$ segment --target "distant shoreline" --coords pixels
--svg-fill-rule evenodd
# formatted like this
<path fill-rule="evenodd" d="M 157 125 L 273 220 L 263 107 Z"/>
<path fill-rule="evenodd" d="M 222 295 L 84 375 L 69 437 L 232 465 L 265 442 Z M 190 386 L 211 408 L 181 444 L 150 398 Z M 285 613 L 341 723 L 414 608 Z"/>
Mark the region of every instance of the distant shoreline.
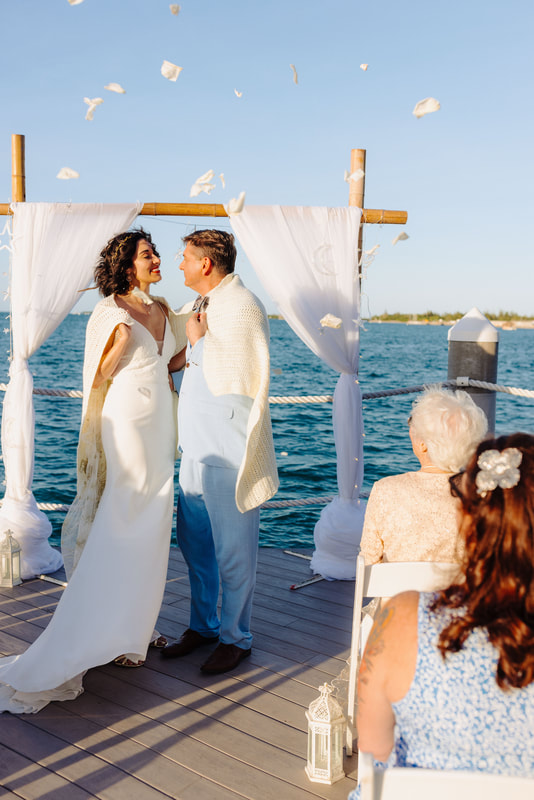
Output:
<path fill-rule="evenodd" d="M 424 315 L 381 315 L 377 317 L 366 318 L 362 318 L 362 322 L 377 324 L 393 324 L 439 326 L 452 326 L 461 319 L 463 315 L 459 314 L 455 317 L 447 315 L 437 318 L 438 317 L 429 318 Z M 494 319 L 488 316 L 488 320 L 496 327 L 504 330 L 527 329 L 534 329 L 534 318 L 527 318 L 519 316 L 507 316 L 502 319 Z M 269 319 L 284 319 L 283 315 L 269 314 Z"/>

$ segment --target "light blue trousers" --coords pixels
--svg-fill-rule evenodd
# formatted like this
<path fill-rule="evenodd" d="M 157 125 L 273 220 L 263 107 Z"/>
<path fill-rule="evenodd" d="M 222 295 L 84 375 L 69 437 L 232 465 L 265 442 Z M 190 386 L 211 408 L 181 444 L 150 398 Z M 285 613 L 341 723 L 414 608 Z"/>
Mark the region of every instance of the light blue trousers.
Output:
<path fill-rule="evenodd" d="M 191 597 L 190 628 L 205 636 L 220 636 L 220 641 L 247 649 L 251 647 L 250 621 L 256 573 L 259 531 L 259 508 L 241 514 L 235 503 L 235 491 L 238 469 L 210 465 L 192 460 L 183 454 L 180 467 L 177 513 L 177 538 L 189 570 Z M 219 577 L 222 588 L 222 600 L 220 621 L 217 612 Z"/>

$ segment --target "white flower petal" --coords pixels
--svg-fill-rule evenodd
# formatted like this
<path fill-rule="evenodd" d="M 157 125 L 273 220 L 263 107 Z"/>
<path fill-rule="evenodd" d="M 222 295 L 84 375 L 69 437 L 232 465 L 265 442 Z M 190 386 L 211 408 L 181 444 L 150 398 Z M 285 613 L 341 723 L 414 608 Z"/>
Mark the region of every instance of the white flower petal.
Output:
<path fill-rule="evenodd" d="M 211 181 L 215 175 L 214 170 L 210 169 L 205 173 L 198 178 L 196 179 L 195 183 L 201 184 L 203 183 L 207 183 Z"/>
<path fill-rule="evenodd" d="M 432 97 L 428 97 L 418 102 L 415 107 L 412 113 L 418 118 L 420 118 L 429 113 L 435 112 L 440 109 L 440 105 L 439 101 Z"/>
<path fill-rule="evenodd" d="M 177 4 L 170 4 L 169 8 L 170 8 L 171 13 L 176 16 L 178 15 L 181 9 L 181 6 Z"/>
<path fill-rule="evenodd" d="M 220 173 L 219 177 L 221 181 L 222 187 L 225 188 L 225 182 L 224 173 Z"/>
<path fill-rule="evenodd" d="M 79 173 L 72 169 L 68 167 L 62 167 L 56 176 L 56 178 L 64 180 L 73 179 L 79 178 Z"/>
<path fill-rule="evenodd" d="M 297 71 L 295 65 L 291 64 L 290 63 L 290 67 L 293 73 L 293 80 L 295 84 L 298 84 L 298 76 Z"/>
<path fill-rule="evenodd" d="M 360 69 L 364 70 L 362 71 L 367 71 L 369 65 L 367 63 L 364 63 L 360 64 Z"/>
<path fill-rule="evenodd" d="M 245 201 L 245 191 L 242 191 L 237 199 L 233 197 L 224 207 L 226 211 L 229 216 L 233 214 L 239 214 L 243 209 Z"/>
<path fill-rule="evenodd" d="M 242 94 L 244 94 L 236 89 L 234 89 L 234 92 L 238 98 L 242 97 Z"/>
<path fill-rule="evenodd" d="M 203 183 L 201 186 L 201 191 L 202 191 L 209 195 L 215 188 L 215 184 L 209 183 Z"/>
<path fill-rule="evenodd" d="M 104 87 L 105 89 L 116 93 L 122 94 L 126 93 L 125 91 L 120 84 L 113 82 L 111 83 L 110 83 Z"/>
<path fill-rule="evenodd" d="M 190 190 L 190 197 L 195 197 L 199 195 L 202 191 L 202 185 L 199 184 L 195 182 L 192 186 Z"/>
<path fill-rule="evenodd" d="M 359 168 L 349 175 L 348 176 L 347 182 L 351 180 L 355 181 L 359 181 L 360 180 L 364 177 L 365 173 L 361 168 Z"/>
<path fill-rule="evenodd" d="M 161 67 L 161 74 L 166 78 L 171 81 L 175 82 L 183 68 L 176 65 L 171 62 L 164 60 Z"/>
<path fill-rule="evenodd" d="M 342 324 L 342 320 L 338 317 L 328 312 L 320 321 L 321 327 L 327 327 L 335 329 L 339 329 Z"/>
<path fill-rule="evenodd" d="M 84 1 L 82 0 L 68 0 L 69 4 L 73 6 L 81 4 Z"/>
<path fill-rule="evenodd" d="M 99 97 L 95 98 L 90 98 L 84 97 L 84 101 L 89 107 L 85 116 L 86 120 L 92 121 L 95 108 L 99 105 L 103 103 L 103 99 Z"/>
<path fill-rule="evenodd" d="M 403 241 L 409 239 L 409 235 L 404 232 L 403 232 L 398 235 L 392 241 L 392 245 L 394 245 L 399 241 Z"/>
<path fill-rule="evenodd" d="M 375 244 L 371 249 L 364 251 L 364 254 L 368 256 L 372 256 L 377 250 L 380 246 L 379 244 Z"/>

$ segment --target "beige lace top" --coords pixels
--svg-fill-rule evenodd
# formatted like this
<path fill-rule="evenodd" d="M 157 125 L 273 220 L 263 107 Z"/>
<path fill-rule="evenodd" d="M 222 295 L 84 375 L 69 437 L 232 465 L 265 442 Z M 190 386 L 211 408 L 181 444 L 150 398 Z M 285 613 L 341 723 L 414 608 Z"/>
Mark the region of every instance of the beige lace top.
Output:
<path fill-rule="evenodd" d="M 463 554 L 463 546 L 459 540 L 457 526 L 457 501 L 451 496 L 447 474 L 437 473 L 426 473 L 417 471 L 384 478 L 374 484 L 367 505 L 361 542 L 361 551 L 367 565 L 383 561 L 421 561 L 460 562 Z"/>

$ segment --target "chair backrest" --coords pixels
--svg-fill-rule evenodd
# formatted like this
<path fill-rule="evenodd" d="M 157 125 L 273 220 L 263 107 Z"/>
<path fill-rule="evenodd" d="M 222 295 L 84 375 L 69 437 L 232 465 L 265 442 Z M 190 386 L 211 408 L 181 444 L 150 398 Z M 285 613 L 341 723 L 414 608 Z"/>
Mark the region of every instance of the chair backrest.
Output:
<path fill-rule="evenodd" d="M 360 554 L 357 558 L 349 675 L 346 748 L 347 755 L 351 755 L 354 726 L 354 712 L 356 689 L 356 679 L 360 653 L 363 649 L 365 643 L 362 639 L 362 627 L 361 623 L 363 598 L 389 598 L 403 591 L 434 591 L 449 587 L 460 572 L 459 564 L 435 562 L 388 562 L 365 566 L 364 557 Z"/>
<path fill-rule="evenodd" d="M 465 771 L 447 771 L 413 768 L 393 768 L 382 771 L 374 767 L 372 756 L 366 753 L 360 753 L 358 768 L 361 796 L 361 800 L 431 800 L 527 800 L 534 798 L 534 779 Z"/>

